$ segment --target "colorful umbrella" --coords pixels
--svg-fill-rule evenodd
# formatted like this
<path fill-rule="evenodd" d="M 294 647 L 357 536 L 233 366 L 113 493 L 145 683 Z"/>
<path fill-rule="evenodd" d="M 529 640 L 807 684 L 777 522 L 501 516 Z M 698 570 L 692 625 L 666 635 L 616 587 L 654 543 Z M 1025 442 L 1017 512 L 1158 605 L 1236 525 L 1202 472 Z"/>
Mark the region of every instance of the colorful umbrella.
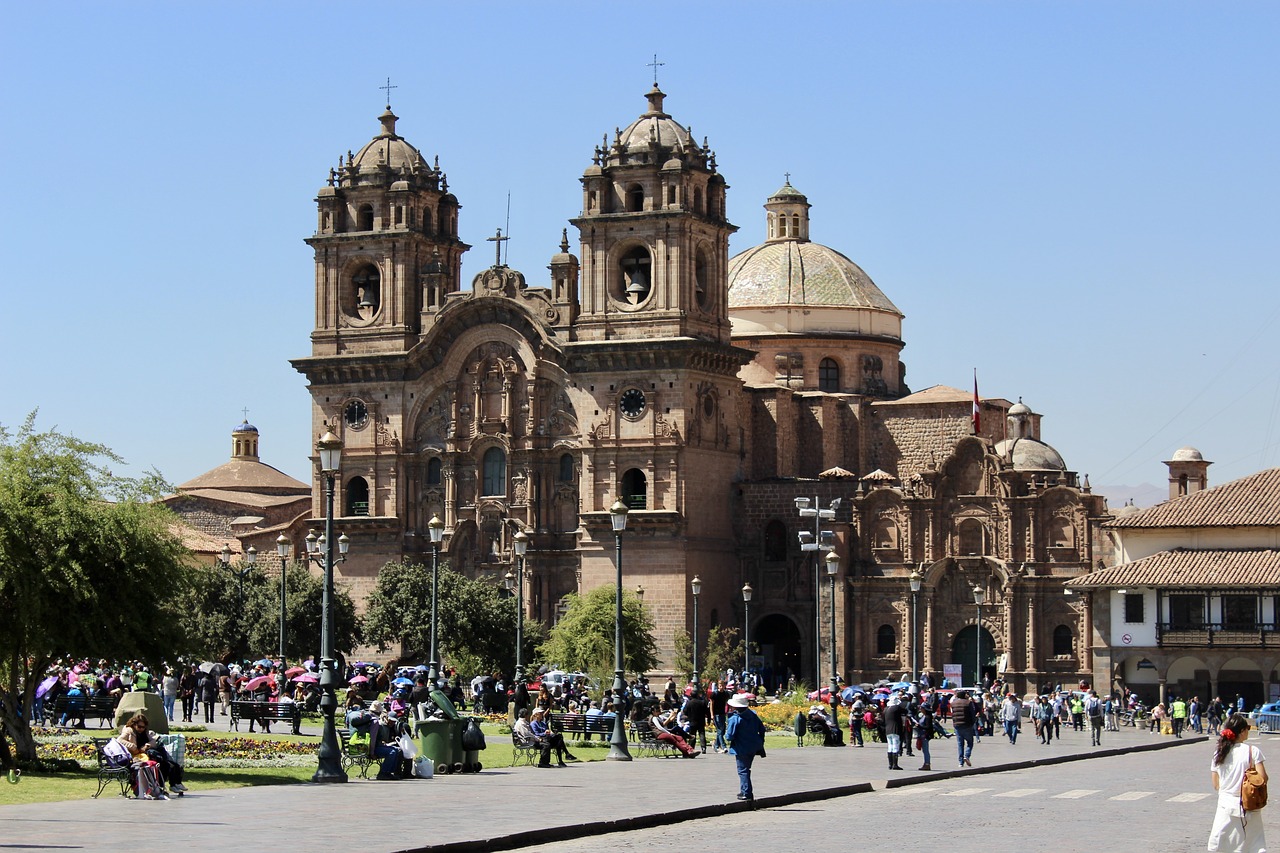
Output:
<path fill-rule="evenodd" d="M 350 678 L 349 684 L 367 683 L 369 680 L 368 678 L 362 675 L 358 675 Z"/>
<path fill-rule="evenodd" d="M 247 691 L 253 691 L 264 684 L 268 685 L 272 683 L 273 679 L 271 676 L 265 675 L 263 676 L 259 676 L 246 682 L 243 689 Z"/>
<path fill-rule="evenodd" d="M 287 669 L 285 674 L 289 679 L 308 671 L 303 667 L 299 666 L 295 666 Z"/>
<path fill-rule="evenodd" d="M 319 683 L 319 678 L 315 675 L 309 672 L 305 672 L 293 678 L 294 681 L 298 683 Z"/>
<path fill-rule="evenodd" d="M 411 679 L 403 677 L 398 677 L 391 682 L 391 684 L 396 685 L 401 685 L 412 686 L 413 682 Z"/>

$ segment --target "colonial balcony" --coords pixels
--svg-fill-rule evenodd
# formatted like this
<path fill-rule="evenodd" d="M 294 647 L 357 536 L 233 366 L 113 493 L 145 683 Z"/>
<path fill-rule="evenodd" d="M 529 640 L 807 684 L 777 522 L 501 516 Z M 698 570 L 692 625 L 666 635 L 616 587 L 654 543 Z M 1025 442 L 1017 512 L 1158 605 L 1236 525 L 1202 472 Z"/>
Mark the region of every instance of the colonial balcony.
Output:
<path fill-rule="evenodd" d="M 1157 625 L 1157 645 L 1161 647 L 1216 647 L 1269 648 L 1280 647 L 1280 623 L 1259 623 L 1248 625 L 1230 623 L 1201 623 L 1195 624 L 1162 622 Z"/>

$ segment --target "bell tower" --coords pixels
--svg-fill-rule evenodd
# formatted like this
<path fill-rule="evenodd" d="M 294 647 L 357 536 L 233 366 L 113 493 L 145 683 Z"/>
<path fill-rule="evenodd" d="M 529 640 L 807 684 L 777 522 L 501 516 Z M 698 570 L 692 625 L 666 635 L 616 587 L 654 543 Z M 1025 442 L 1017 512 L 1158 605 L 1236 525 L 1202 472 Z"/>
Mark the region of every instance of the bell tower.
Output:
<path fill-rule="evenodd" d="M 354 155 L 348 150 L 317 195 L 317 232 L 305 241 L 315 250 L 316 304 L 313 356 L 407 352 L 429 325 L 447 293 L 458 290 L 462 254 L 470 247 L 458 240 L 458 199 L 448 191 L 448 182 L 437 161 L 429 165 L 418 150 L 396 132 L 397 117 L 389 107 L 379 116 L 380 132 Z"/>
<path fill-rule="evenodd" d="M 728 344 L 727 289 L 728 237 L 737 229 L 725 219 L 725 180 L 717 171 L 714 152 L 695 142 L 690 132 L 664 111 L 665 94 L 655 85 L 647 94 L 647 111 L 625 128 L 615 130 L 612 144 L 606 135 L 583 176 L 583 213 L 572 221 L 581 235 L 582 299 L 576 338 L 583 341 L 686 337 Z"/>

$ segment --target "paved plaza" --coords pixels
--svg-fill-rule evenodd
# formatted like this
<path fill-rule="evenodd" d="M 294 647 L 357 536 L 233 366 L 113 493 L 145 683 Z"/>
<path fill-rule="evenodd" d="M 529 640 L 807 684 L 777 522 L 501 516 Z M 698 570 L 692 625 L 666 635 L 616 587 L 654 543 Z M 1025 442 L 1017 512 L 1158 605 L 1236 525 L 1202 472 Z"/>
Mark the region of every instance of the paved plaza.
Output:
<path fill-rule="evenodd" d="M 1070 732 L 1047 748 L 1028 736 L 1012 747 L 1003 737 L 986 738 L 975 748 L 973 769 L 957 769 L 953 741 L 935 741 L 932 773 L 917 771 L 919 759 L 903 758 L 904 771 L 890 774 L 882 747 L 775 749 L 756 764 L 756 809 L 735 800 L 737 781 L 731 757 L 711 754 L 694 759 L 641 759 L 629 763 L 589 762 L 558 769 L 487 767 L 478 775 L 443 776 L 432 780 L 200 790 L 198 780 L 186 797 L 162 803 L 111 798 L 64 803 L 0 806 L 0 849 L 156 850 L 175 846 L 187 853 L 226 850 L 256 836 L 253 846 L 271 846 L 318 831 L 333 831 L 335 845 L 349 842 L 363 853 L 391 853 L 426 849 L 487 851 L 555 844 L 558 852 L 634 849 L 640 837 L 648 850 L 724 833 L 744 833 L 743 842 L 791 825 L 795 832 L 848 833 L 871 838 L 926 830 L 959 843 L 962 838 L 990 846 L 990 832 L 1006 833 L 1025 822 L 1027 845 L 1038 832 L 1066 841 L 1087 836 L 1092 850 L 1151 850 L 1157 846 L 1112 844 L 1145 825 L 1166 841 L 1171 833 L 1182 839 L 1162 850 L 1201 849 L 1213 811 L 1207 769 L 1212 742 L 1204 738 L 1176 739 L 1130 730 L 1107 734 L 1102 749 L 1089 746 L 1088 734 Z"/>

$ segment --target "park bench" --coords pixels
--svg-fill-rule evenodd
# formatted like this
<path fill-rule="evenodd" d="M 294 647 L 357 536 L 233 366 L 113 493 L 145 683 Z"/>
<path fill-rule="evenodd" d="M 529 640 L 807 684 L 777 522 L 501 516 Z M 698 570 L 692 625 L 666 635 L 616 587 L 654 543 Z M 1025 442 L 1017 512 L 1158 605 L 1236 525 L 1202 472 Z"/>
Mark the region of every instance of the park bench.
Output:
<path fill-rule="evenodd" d="M 86 721 L 92 717 L 100 722 L 99 728 L 114 728 L 114 720 L 117 697 L 108 694 L 89 697 L 69 697 L 64 694 L 56 698 L 51 706 L 51 721 L 56 724 L 64 712 L 68 714 L 68 721 L 82 719 Z"/>
<path fill-rule="evenodd" d="M 556 731 L 560 731 L 568 740 L 590 740 L 592 735 L 599 734 L 603 740 L 607 740 L 612 733 L 615 719 L 611 716 L 597 715 L 588 715 L 580 713 L 566 713 L 552 716 L 551 728 Z"/>
<path fill-rule="evenodd" d="M 298 733 L 301 719 L 301 710 L 297 703 L 286 703 L 243 700 L 233 700 L 230 704 L 230 714 L 229 731 L 233 728 L 238 732 L 238 724 L 241 719 L 261 723 L 265 726 L 271 722 L 277 721 L 290 722 L 292 733 Z"/>
<path fill-rule="evenodd" d="M 518 761 L 522 760 L 526 766 L 531 766 L 540 758 L 542 747 L 534 741 L 522 739 L 512 730 L 512 742 L 513 750 L 511 767 L 514 767 Z"/>
<path fill-rule="evenodd" d="M 340 740 L 341 750 L 341 763 L 344 771 L 349 771 L 352 766 L 356 767 L 361 778 L 365 779 L 370 768 L 375 762 L 374 757 L 369 754 L 367 745 L 363 747 L 359 746 L 353 748 L 350 742 L 352 732 L 346 728 L 340 728 L 336 730 Z"/>
<path fill-rule="evenodd" d="M 681 757 L 681 752 L 673 745 L 658 739 L 649 720 L 642 719 L 632 722 L 630 728 L 640 753 L 657 757 Z"/>
<path fill-rule="evenodd" d="M 104 752 L 105 747 L 113 738 L 92 738 L 95 747 L 97 763 L 97 777 L 98 787 L 92 798 L 98 798 L 112 780 L 118 781 L 120 786 L 120 796 L 128 797 L 132 796 L 132 779 L 129 764 L 112 764 Z"/>

